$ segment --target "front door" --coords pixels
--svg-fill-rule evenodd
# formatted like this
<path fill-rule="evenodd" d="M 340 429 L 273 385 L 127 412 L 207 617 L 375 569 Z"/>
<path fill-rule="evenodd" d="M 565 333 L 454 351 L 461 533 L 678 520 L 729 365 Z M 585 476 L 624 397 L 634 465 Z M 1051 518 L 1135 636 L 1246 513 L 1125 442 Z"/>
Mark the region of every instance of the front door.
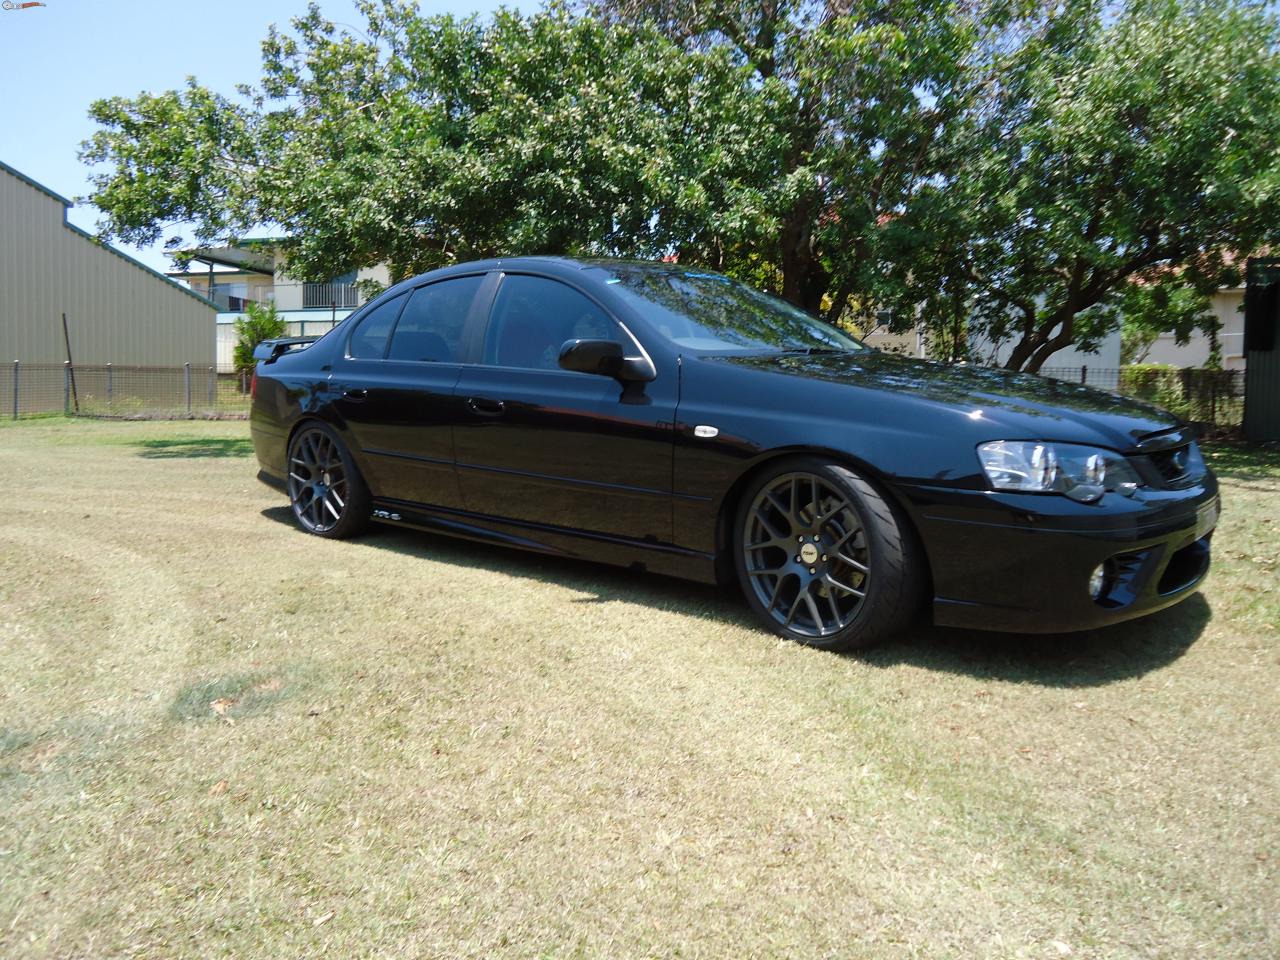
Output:
<path fill-rule="evenodd" d="M 597 304 L 581 292 L 558 280 L 523 274 L 502 276 L 486 330 L 480 364 L 464 368 L 455 388 L 459 404 L 454 446 L 465 509 L 491 516 L 617 537 L 671 543 L 672 428 L 677 397 L 675 371 L 660 371 L 655 381 L 626 388 L 613 378 L 559 369 L 558 352 L 566 339 L 619 339 L 631 350 L 630 336 Z"/>

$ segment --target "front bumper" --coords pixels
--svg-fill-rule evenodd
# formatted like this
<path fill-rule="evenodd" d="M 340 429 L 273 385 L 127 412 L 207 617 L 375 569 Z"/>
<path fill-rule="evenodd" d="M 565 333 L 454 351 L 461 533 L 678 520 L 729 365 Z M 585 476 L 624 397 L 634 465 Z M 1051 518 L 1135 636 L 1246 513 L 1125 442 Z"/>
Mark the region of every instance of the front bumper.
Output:
<path fill-rule="evenodd" d="M 1199 486 L 1177 491 L 1140 490 L 1132 499 L 1112 492 L 1095 504 L 1081 504 L 1060 496 L 917 487 L 902 490 L 930 561 L 934 587 L 933 618 L 938 625 L 1030 633 L 1057 633 L 1097 628 L 1155 612 L 1187 598 L 1204 578 L 1210 563 L 1210 543 L 1220 508 L 1216 480 L 1208 475 Z M 1108 566 L 1108 588 L 1097 601 L 1089 595 L 1089 576 L 1100 563 Z"/>

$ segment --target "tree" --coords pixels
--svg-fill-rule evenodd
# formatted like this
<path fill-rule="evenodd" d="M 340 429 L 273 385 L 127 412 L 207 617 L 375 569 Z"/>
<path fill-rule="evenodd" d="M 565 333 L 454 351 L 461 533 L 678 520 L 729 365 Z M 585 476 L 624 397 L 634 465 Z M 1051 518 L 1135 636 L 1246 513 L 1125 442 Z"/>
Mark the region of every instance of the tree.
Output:
<path fill-rule="evenodd" d="M 252 355 L 254 350 L 263 341 L 284 337 L 286 331 L 286 322 L 278 313 L 275 303 L 271 302 L 264 304 L 249 302 L 245 314 L 234 321 L 234 331 L 237 337 L 233 353 L 233 361 L 237 372 L 243 373 L 252 372 L 257 364 Z"/>
<path fill-rule="evenodd" d="M 1121 291 L 1145 272 L 1205 294 L 1225 275 L 1229 260 L 1280 240 L 1280 29 L 1266 6 L 1249 0 L 748 0 L 717 4 L 653 0 L 598 0 L 584 16 L 557 5 L 528 18 L 503 10 L 488 21 L 426 16 L 391 1 L 362 3 L 366 29 L 339 29 L 312 6 L 288 34 L 273 30 L 264 44 L 261 82 L 227 98 L 190 81 L 184 90 L 99 101 L 91 109 L 100 127 L 82 153 L 99 167 L 91 200 L 104 211 L 104 235 L 151 243 L 175 224 L 191 223 L 197 242 L 226 241 L 263 226 L 288 235 L 288 268 L 301 279 L 318 279 L 385 262 L 395 279 L 455 260 L 522 253 L 673 255 L 748 279 L 832 320 L 889 313 L 900 328 L 923 323 L 936 356 L 957 360 L 983 340 L 1012 368 L 1036 370 L 1058 349 L 1096 344 L 1119 324 Z"/>
<path fill-rule="evenodd" d="M 580 253 L 657 256 L 676 248 L 713 255 L 730 246 L 752 245 L 766 216 L 756 186 L 771 161 L 772 102 L 723 51 L 689 56 L 655 32 L 612 26 L 555 8 L 528 18 L 500 10 L 490 22 L 419 16 L 407 5 L 363 3 L 366 31 L 338 29 L 313 5 L 288 34 L 273 30 L 263 45 L 263 78 L 231 100 L 190 81 L 185 90 L 97 101 L 90 112 L 102 128 L 84 145 L 83 159 L 106 167 L 94 177 L 93 201 L 105 214 L 101 232 L 132 242 L 153 242 L 174 225 L 189 223 L 198 242 L 226 241 L 265 225 L 286 234 L 289 268 L 302 279 L 321 279 L 356 268 L 386 262 L 394 279 L 454 261 L 501 254 Z"/>
<path fill-rule="evenodd" d="M 947 0 L 847 0 L 816 3 L 803 0 L 767 0 L 704 4 L 678 0 L 595 0 L 589 8 L 613 20 L 634 26 L 655 26 L 688 52 L 725 51 L 754 74 L 755 87 L 786 106 L 766 141 L 773 163 L 759 189 L 770 228 L 753 246 L 730 252 L 722 267 L 778 290 L 788 300 L 835 321 L 855 303 L 862 311 L 875 309 L 883 266 L 910 246 L 899 218 L 918 190 L 940 174 L 933 143 L 947 125 L 963 114 L 970 96 L 966 72 L 987 37 L 1005 20 L 1004 4 Z"/>
<path fill-rule="evenodd" d="M 903 216 L 903 226 L 922 241 L 897 275 L 899 317 L 936 326 L 949 322 L 940 301 L 964 283 L 970 337 L 1007 347 L 1006 367 L 1036 371 L 1054 352 L 1072 344 L 1088 348 L 1115 329 L 1132 279 L 1147 274 L 1152 298 L 1164 286 L 1186 287 L 1202 298 L 1231 274 L 1231 259 L 1280 240 L 1280 39 L 1275 19 L 1261 5 L 1187 0 L 1141 0 L 1120 4 L 1075 0 L 1014 22 L 985 70 L 974 75 L 975 100 L 961 121 L 948 126 L 941 150 L 947 174 L 924 188 Z"/>

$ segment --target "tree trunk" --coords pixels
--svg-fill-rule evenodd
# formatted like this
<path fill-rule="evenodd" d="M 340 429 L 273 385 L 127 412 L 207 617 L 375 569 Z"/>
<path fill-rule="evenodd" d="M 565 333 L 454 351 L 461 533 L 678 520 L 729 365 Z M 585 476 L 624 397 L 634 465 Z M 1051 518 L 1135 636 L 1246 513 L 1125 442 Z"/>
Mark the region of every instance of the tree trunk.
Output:
<path fill-rule="evenodd" d="M 784 224 L 781 233 L 781 261 L 783 281 L 782 298 L 814 315 L 820 312 L 822 299 L 827 290 L 829 278 L 812 246 L 811 222 L 807 204 L 803 204 Z"/>

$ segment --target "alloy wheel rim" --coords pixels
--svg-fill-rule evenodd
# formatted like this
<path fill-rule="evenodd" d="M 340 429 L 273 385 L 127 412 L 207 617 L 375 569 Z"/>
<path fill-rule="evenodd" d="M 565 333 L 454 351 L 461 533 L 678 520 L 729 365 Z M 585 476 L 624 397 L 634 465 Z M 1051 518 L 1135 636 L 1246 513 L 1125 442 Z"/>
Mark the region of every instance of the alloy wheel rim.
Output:
<path fill-rule="evenodd" d="M 790 633 L 807 638 L 826 638 L 848 627 L 860 612 L 870 583 L 870 559 L 865 528 L 850 499 L 819 475 L 791 472 L 771 480 L 756 496 L 747 514 L 743 539 L 743 554 L 750 587 L 771 618 Z"/>
<path fill-rule="evenodd" d="M 290 453 L 288 490 L 294 514 L 305 528 L 312 532 L 322 533 L 331 530 L 342 518 L 348 497 L 348 478 L 337 444 L 326 432 L 316 429 L 301 432 L 293 443 Z"/>

